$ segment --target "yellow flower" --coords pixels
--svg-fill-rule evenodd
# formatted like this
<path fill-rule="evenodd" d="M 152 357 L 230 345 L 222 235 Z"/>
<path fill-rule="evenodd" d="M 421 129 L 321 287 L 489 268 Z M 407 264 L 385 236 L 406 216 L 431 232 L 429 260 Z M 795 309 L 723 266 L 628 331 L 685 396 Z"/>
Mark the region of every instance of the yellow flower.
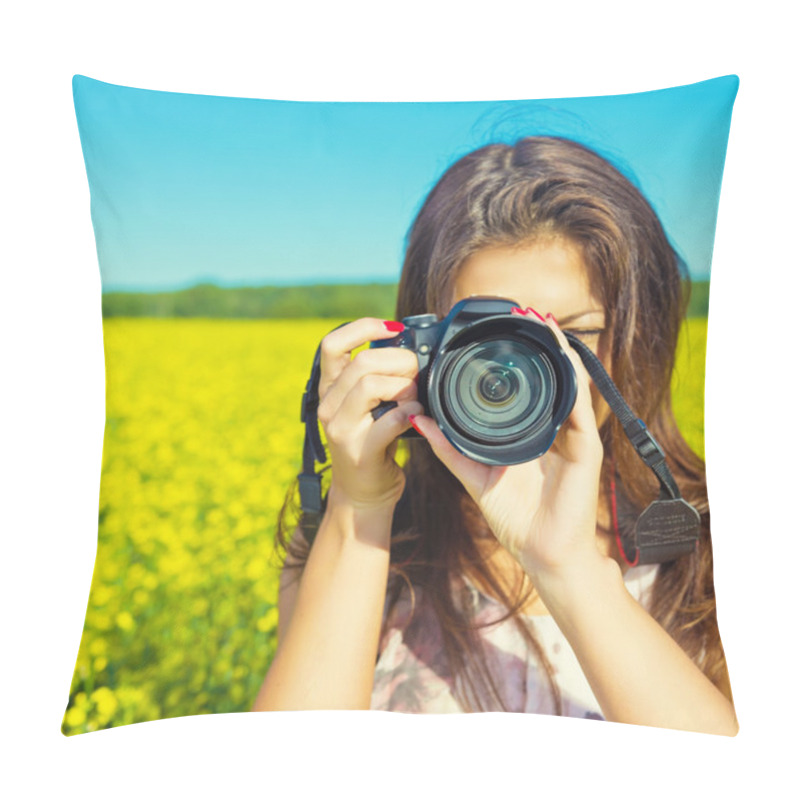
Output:
<path fill-rule="evenodd" d="M 255 581 L 264 576 L 268 567 L 266 560 L 262 558 L 253 558 L 247 565 L 245 569 L 245 574 L 248 579 Z"/>
<path fill-rule="evenodd" d="M 135 563 L 128 569 L 127 578 L 127 582 L 128 588 L 132 588 L 143 583 L 147 574 L 145 567 L 140 563 Z"/>
<path fill-rule="evenodd" d="M 127 611 L 122 611 L 116 617 L 116 623 L 119 628 L 125 631 L 131 631 L 135 626 L 135 621 L 131 614 Z"/>
<path fill-rule="evenodd" d="M 141 589 L 137 589 L 133 594 L 132 599 L 135 605 L 140 606 L 145 606 L 148 602 L 150 598 L 149 593 Z"/>
<path fill-rule="evenodd" d="M 112 626 L 112 621 L 108 614 L 89 611 L 91 612 L 87 612 L 87 623 L 98 630 L 102 631 L 110 629 Z"/>
<path fill-rule="evenodd" d="M 192 611 L 194 615 L 199 617 L 204 616 L 207 614 L 209 607 L 209 603 L 208 599 L 203 597 L 195 600 L 192 606 Z"/>
<path fill-rule="evenodd" d="M 158 586 L 159 582 L 157 577 L 152 573 L 147 573 L 142 580 L 142 584 L 144 588 L 152 591 Z"/>
<path fill-rule="evenodd" d="M 257 629 L 261 632 L 266 632 L 274 629 L 277 627 L 278 619 L 278 610 L 276 606 L 274 606 L 267 611 L 266 614 L 259 619 L 256 624 Z"/>
<path fill-rule="evenodd" d="M 91 598 L 94 605 L 99 606 L 104 606 L 114 595 L 114 591 L 109 587 L 102 584 L 92 588 Z"/>
<path fill-rule="evenodd" d="M 86 713 L 82 708 L 76 707 L 72 707 L 65 713 L 65 721 L 68 727 L 75 728 L 81 726 L 86 720 Z"/>
<path fill-rule="evenodd" d="M 117 699 L 112 691 L 107 687 L 100 687 L 92 693 L 91 697 L 96 705 L 98 715 L 103 723 L 107 723 L 111 719 L 119 704 Z"/>
<path fill-rule="evenodd" d="M 88 650 L 91 655 L 101 656 L 107 653 L 107 644 L 105 639 L 101 637 L 97 637 L 90 643 Z"/>

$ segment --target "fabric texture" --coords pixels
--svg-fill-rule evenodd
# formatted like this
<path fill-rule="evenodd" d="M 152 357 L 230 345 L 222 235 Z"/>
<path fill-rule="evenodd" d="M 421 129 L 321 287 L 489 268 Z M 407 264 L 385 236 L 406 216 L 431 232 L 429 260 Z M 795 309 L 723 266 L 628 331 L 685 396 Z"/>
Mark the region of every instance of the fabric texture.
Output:
<path fill-rule="evenodd" d="M 691 305 L 677 352 L 672 405 L 681 432 L 698 455 L 703 456 L 703 389 L 709 280 L 715 223 L 737 78 L 727 76 L 683 86 L 625 95 L 466 102 L 306 102 L 197 95 L 118 86 L 78 75 L 73 81 L 76 118 L 86 167 L 97 256 L 102 286 L 102 328 L 106 385 L 96 556 L 86 615 L 60 730 L 68 736 L 150 720 L 250 710 L 276 652 L 278 566 L 273 549 L 277 520 L 298 473 L 303 445 L 299 408 L 315 349 L 338 323 L 365 317 L 394 318 L 407 231 L 425 198 L 447 168 L 470 151 L 531 137 L 563 137 L 591 149 L 623 173 L 651 204 L 692 279 Z M 401 601 L 382 644 L 375 685 L 375 707 L 414 711 L 457 710 L 438 652 L 437 630 L 423 610 L 411 621 Z M 501 677 L 509 709 L 553 713 L 548 691 L 512 625 L 500 624 L 483 631 L 493 673 Z M 598 711 L 551 619 L 528 620 L 555 666 L 567 714 L 585 716 Z M 474 614 L 489 621 L 500 609 L 477 592 Z"/>
<path fill-rule="evenodd" d="M 438 621 L 421 591 L 415 591 L 417 610 L 413 615 L 410 594 L 406 589 L 393 608 L 380 644 L 371 704 L 371 709 L 417 713 L 457 713 L 465 711 L 454 695 L 452 678 L 448 672 Z M 492 673 L 497 677 L 506 711 L 545 714 L 554 714 L 556 710 L 548 679 L 511 618 L 491 625 L 505 614 L 501 604 L 470 583 L 468 587 L 474 622 L 480 626 L 480 636 Z M 569 644 L 550 615 L 525 615 L 524 619 L 552 665 L 561 696 L 562 716 L 596 719 L 603 719 L 600 708 Z M 623 575 L 626 588 L 643 607 L 648 608 L 649 596 L 659 565 L 632 567 Z M 493 697 L 483 696 L 482 705 L 489 711 L 504 710 Z"/>

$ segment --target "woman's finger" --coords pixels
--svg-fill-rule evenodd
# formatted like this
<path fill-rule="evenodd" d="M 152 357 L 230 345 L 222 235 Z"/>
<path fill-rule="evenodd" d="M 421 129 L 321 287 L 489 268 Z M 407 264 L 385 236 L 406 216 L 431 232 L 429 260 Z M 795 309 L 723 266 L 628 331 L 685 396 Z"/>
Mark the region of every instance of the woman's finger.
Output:
<path fill-rule="evenodd" d="M 575 371 L 578 389 L 575 405 L 569 419 L 570 425 L 583 432 L 597 434 L 597 423 L 592 404 L 591 389 L 591 378 L 576 350 L 572 347 L 552 314 L 546 314 L 545 322 L 555 335 L 564 351 L 569 358 Z"/>
<path fill-rule="evenodd" d="M 419 414 L 414 416 L 409 420 L 414 427 L 428 442 L 436 455 L 462 484 L 469 494 L 477 501 L 484 491 L 490 468 L 465 456 L 453 447 L 431 417 Z"/>
<path fill-rule="evenodd" d="M 395 336 L 405 328 L 402 323 L 382 320 L 377 318 L 366 317 L 354 321 L 332 331 L 323 338 L 320 345 L 320 376 L 319 393 L 322 398 L 344 368 L 350 363 L 352 351 L 370 341 L 387 339 Z"/>
<path fill-rule="evenodd" d="M 598 433 L 597 420 L 593 407 L 590 376 L 578 354 L 566 338 L 552 315 L 548 314 L 545 320 L 555 335 L 572 364 L 576 376 L 577 394 L 574 406 L 565 424 L 559 432 L 553 445 L 553 450 L 568 461 L 593 464 L 602 458 L 602 444 Z"/>
<path fill-rule="evenodd" d="M 416 400 L 398 402 L 398 406 L 385 413 L 377 420 L 370 422 L 364 443 L 364 450 L 372 452 L 378 452 L 385 449 L 389 458 L 394 458 L 397 447 L 397 438 L 411 428 L 410 416 L 418 415 L 424 413 L 424 407 Z"/>
<path fill-rule="evenodd" d="M 363 434 L 375 421 L 370 412 L 382 402 L 417 400 L 417 386 L 413 379 L 406 377 L 391 376 L 369 373 L 362 376 L 344 399 L 339 408 L 326 425 L 326 432 L 331 439 L 343 439 L 348 436 L 355 435 L 357 431 Z"/>
<path fill-rule="evenodd" d="M 413 379 L 417 375 L 419 368 L 417 356 L 411 350 L 392 347 L 369 349 L 359 352 L 344 368 L 335 382 L 331 384 L 326 393 L 321 395 L 320 410 L 322 418 L 334 416 L 353 389 L 366 375 L 376 374 Z"/>
<path fill-rule="evenodd" d="M 549 313 L 543 316 L 531 308 L 525 309 L 514 308 L 512 314 L 532 317 L 544 322 L 552 331 L 565 354 L 569 358 L 575 372 L 577 384 L 577 394 L 575 404 L 572 411 L 554 444 L 555 450 L 572 461 L 584 457 L 587 446 L 595 448 L 598 442 L 597 423 L 592 403 L 591 386 L 591 379 L 577 352 L 570 344 L 553 315 Z"/>

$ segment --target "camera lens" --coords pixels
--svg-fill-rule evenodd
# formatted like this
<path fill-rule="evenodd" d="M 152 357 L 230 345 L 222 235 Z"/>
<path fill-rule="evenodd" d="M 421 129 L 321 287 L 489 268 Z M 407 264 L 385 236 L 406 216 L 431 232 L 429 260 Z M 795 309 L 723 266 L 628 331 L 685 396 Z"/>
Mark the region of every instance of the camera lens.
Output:
<path fill-rule="evenodd" d="M 420 364 L 419 400 L 437 422 L 444 435 L 458 451 L 477 462 L 493 465 L 508 465 L 528 462 L 546 453 L 573 408 L 577 392 L 576 374 L 569 357 L 550 328 L 538 321 L 509 314 L 516 303 L 503 298 L 471 297 L 458 302 L 438 325 L 434 325 L 414 344 Z"/>
<path fill-rule="evenodd" d="M 466 345 L 451 353 L 451 358 L 442 382 L 444 410 L 454 427 L 473 440 L 496 444 L 518 440 L 531 434 L 549 421 L 555 394 L 555 375 L 548 359 L 539 347 L 533 342 L 510 337 L 483 339 Z"/>
<path fill-rule="evenodd" d="M 513 397 L 518 388 L 518 380 L 512 371 L 506 367 L 496 366 L 488 368 L 479 383 L 479 390 L 482 398 L 489 403 L 498 404 L 504 403 Z"/>

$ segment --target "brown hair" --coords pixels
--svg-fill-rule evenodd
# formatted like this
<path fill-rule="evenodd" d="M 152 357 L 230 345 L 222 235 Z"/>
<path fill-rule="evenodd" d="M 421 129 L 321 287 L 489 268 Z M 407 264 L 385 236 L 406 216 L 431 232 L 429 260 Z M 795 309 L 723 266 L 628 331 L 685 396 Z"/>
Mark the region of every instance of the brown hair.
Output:
<path fill-rule="evenodd" d="M 571 140 L 531 136 L 511 145 L 496 144 L 480 148 L 459 159 L 444 174 L 424 202 L 410 230 L 398 294 L 396 319 L 431 311 L 442 317 L 448 312 L 456 274 L 468 256 L 488 246 L 515 245 L 544 237 L 561 237 L 580 248 L 594 292 L 605 310 L 606 330 L 602 346 L 610 361 L 614 381 L 632 408 L 656 435 L 685 498 L 700 511 L 702 522 L 701 540 L 696 553 L 659 566 L 649 611 L 723 693 L 730 697 L 727 671 L 716 622 L 708 507 L 704 464 L 682 438 L 671 411 L 670 384 L 678 337 L 688 298 L 685 267 L 670 244 L 655 213 L 638 189 L 617 169 L 593 151 Z M 409 440 L 406 487 L 394 515 L 389 610 L 398 600 L 405 585 L 420 587 L 436 613 L 457 694 L 466 709 L 483 710 L 482 697 L 489 696 L 503 708 L 502 694 L 486 662 L 476 630 L 453 585 L 464 588 L 467 574 L 508 609 L 504 618 L 512 618 L 550 681 L 555 713 L 560 713 L 560 700 L 549 662 L 520 612 L 532 595 L 532 588 L 509 584 L 488 561 L 485 543 L 494 541 L 479 511 L 460 484 L 423 441 Z M 657 495 L 658 483 L 630 446 L 616 418 L 610 415 L 599 429 L 605 452 L 602 482 L 606 493 L 615 484 L 621 529 L 629 531 L 641 510 Z M 287 547 L 286 524 L 279 524 L 278 544 Z M 291 491 L 281 517 L 292 508 Z"/>

